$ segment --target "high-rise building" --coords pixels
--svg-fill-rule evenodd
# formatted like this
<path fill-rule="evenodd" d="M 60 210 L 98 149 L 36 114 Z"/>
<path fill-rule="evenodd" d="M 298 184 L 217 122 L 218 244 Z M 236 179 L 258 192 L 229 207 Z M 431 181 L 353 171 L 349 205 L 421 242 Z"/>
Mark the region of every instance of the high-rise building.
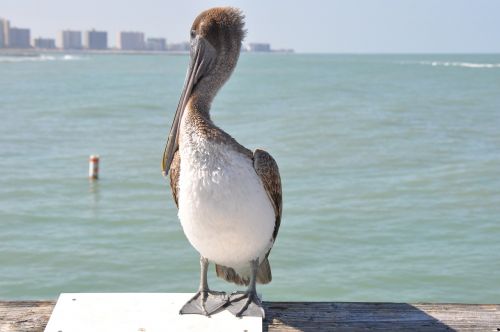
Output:
<path fill-rule="evenodd" d="M 8 20 L 1 18 L 0 19 L 0 48 L 3 48 L 8 46 L 9 22 Z"/>
<path fill-rule="evenodd" d="M 145 48 L 144 37 L 144 33 L 140 32 L 119 32 L 117 38 L 117 46 L 119 49 L 126 50 L 142 50 Z"/>
<path fill-rule="evenodd" d="M 8 47 L 9 45 L 10 24 L 7 19 L 0 18 L 0 48 L 3 47 Z"/>
<path fill-rule="evenodd" d="M 59 32 L 57 43 L 57 46 L 62 49 L 80 49 L 82 48 L 82 44 L 81 31 L 64 30 Z"/>
<path fill-rule="evenodd" d="M 90 49 L 102 50 L 108 48 L 107 33 L 108 32 L 102 31 L 97 31 L 93 29 L 94 30 L 84 32 L 84 42 L 83 44 L 85 48 Z"/>
<path fill-rule="evenodd" d="M 35 48 L 44 49 L 53 49 L 56 47 L 55 44 L 55 40 L 50 38 L 46 38 L 38 37 L 40 38 L 35 38 L 33 41 L 33 45 Z"/>
<path fill-rule="evenodd" d="M 249 43 L 248 46 L 248 51 L 251 52 L 270 52 L 271 50 L 270 44 L 266 43 Z"/>
<path fill-rule="evenodd" d="M 9 36 L 8 47 L 13 48 L 31 48 L 30 39 L 30 29 L 11 27 L 10 26 L 9 32 Z"/>
<path fill-rule="evenodd" d="M 166 51 L 166 39 L 164 38 L 148 38 L 147 41 L 147 48 L 148 50 L 159 51 Z"/>
<path fill-rule="evenodd" d="M 169 43 L 167 46 L 167 50 L 173 52 L 188 52 L 190 49 L 190 43 L 188 42 L 183 42 L 181 43 Z"/>

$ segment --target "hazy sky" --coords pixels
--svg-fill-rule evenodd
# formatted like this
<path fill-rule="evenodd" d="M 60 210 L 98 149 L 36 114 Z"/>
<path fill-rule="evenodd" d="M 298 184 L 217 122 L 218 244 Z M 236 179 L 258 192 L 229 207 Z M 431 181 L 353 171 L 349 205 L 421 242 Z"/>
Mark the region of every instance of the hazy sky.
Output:
<path fill-rule="evenodd" d="M 69 28 L 83 30 L 93 28 L 109 31 L 108 39 L 111 46 L 115 44 L 116 32 L 123 30 L 133 30 L 145 32 L 148 37 L 166 37 L 171 43 L 187 40 L 191 23 L 200 11 L 215 6 L 228 5 L 238 7 L 245 11 L 248 33 L 246 42 L 270 42 L 274 48 L 293 48 L 299 52 L 383 52 L 500 52 L 500 0 L 316 0 L 300 1 L 247 0 L 205 1 L 186 0 L 180 1 L 156 0 L 0 0 L 0 17 L 8 18 L 13 26 L 31 28 L 33 36 L 55 37 L 58 30 Z"/>

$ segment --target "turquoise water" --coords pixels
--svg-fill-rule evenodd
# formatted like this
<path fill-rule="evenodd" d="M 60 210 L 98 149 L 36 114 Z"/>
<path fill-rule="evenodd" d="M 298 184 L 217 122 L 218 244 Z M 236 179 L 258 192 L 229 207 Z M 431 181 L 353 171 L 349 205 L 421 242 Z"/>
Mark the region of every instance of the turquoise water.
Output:
<path fill-rule="evenodd" d="M 271 55 L 243 54 L 234 75 L 215 100 L 212 112 L 214 121 L 249 148 L 261 147 L 271 152 L 280 166 L 284 193 L 284 214 L 279 235 L 270 257 L 274 280 L 270 285 L 258 287 L 266 300 L 500 302 L 500 55 Z M 0 57 L 0 272 L 0 299 L 56 298 L 60 292 L 188 292 L 197 289 L 199 273 L 198 255 L 183 236 L 167 181 L 161 177 L 160 162 L 166 136 L 177 104 L 188 60 L 186 56 L 48 55 L 36 58 Z M 89 154 L 101 154 L 101 179 L 93 184 L 87 180 Z M 209 281 L 214 289 L 234 290 L 235 286 L 216 279 L 211 269 Z"/>

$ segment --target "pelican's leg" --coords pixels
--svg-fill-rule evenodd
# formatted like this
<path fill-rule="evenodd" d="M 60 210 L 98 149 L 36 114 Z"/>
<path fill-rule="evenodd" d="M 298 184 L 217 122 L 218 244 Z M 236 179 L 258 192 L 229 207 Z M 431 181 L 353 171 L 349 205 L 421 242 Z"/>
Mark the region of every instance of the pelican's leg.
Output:
<path fill-rule="evenodd" d="M 238 317 L 244 316 L 248 316 L 259 317 L 265 318 L 265 313 L 263 308 L 262 303 L 258 296 L 256 292 L 256 279 L 257 273 L 259 266 L 259 258 L 250 262 L 251 266 L 251 276 L 249 286 L 245 292 L 236 292 L 231 294 L 229 301 L 230 304 L 227 309 Z"/>
<path fill-rule="evenodd" d="M 207 279 L 207 272 L 209 263 L 207 259 L 200 255 L 200 265 L 201 269 L 200 278 L 200 284 L 198 292 L 184 305 L 180 311 L 180 314 L 199 314 L 209 316 L 228 303 L 228 298 L 224 292 L 211 291 L 208 286 Z"/>

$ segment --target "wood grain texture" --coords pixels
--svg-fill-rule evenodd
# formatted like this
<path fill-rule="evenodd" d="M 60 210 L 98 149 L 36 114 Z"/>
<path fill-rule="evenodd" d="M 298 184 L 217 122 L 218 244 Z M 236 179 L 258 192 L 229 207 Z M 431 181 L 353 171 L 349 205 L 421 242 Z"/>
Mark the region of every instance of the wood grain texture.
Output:
<path fill-rule="evenodd" d="M 496 332 L 500 331 L 500 305 L 496 304 L 424 304 L 388 303 L 354 303 L 332 302 L 264 302 L 267 317 L 264 321 L 263 331 L 411 331 L 489 331 Z M 56 301 L 0 301 L 0 332 L 43 331 L 51 314 Z"/>
<path fill-rule="evenodd" d="M 55 301 L 0 301 L 0 332 L 9 332 L 13 331 L 20 332 L 30 331 L 43 332 L 55 305 Z"/>
<path fill-rule="evenodd" d="M 446 304 L 417 304 L 395 303 L 349 303 L 327 302 L 266 302 L 265 307 L 267 316 L 263 331 L 400 331 L 500 331 L 500 305 Z"/>

